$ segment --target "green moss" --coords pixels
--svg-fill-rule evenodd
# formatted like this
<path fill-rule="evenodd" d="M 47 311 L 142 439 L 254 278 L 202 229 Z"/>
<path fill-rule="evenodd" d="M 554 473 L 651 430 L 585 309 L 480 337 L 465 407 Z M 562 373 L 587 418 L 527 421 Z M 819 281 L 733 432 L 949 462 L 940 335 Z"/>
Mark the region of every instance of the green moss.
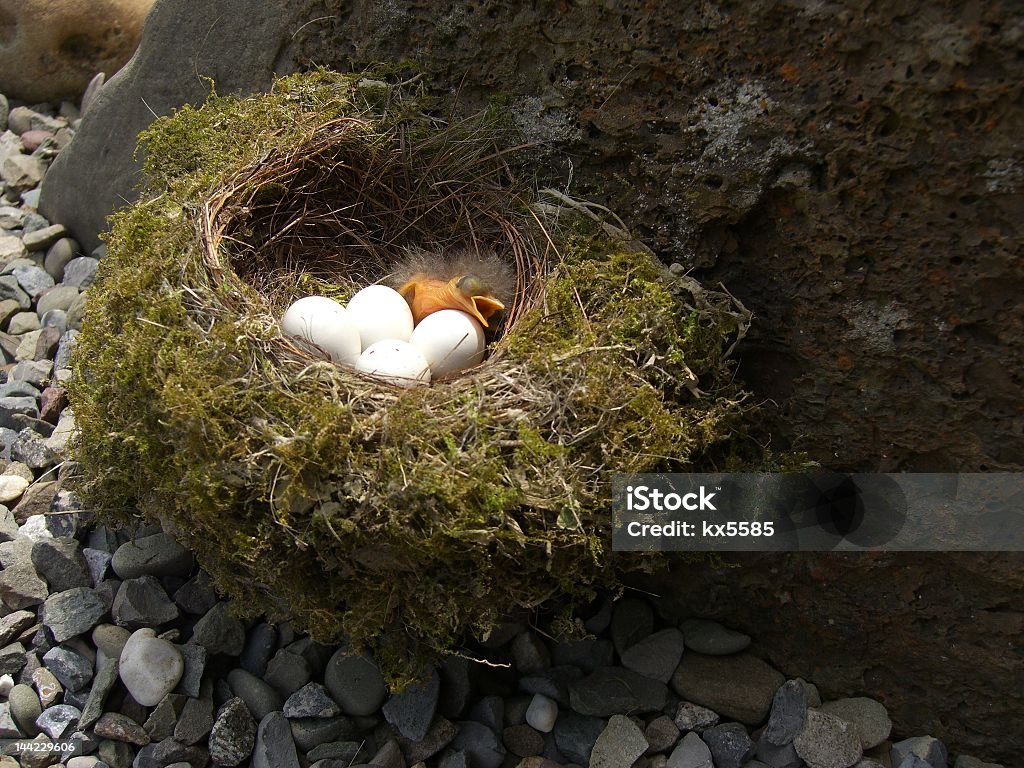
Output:
<path fill-rule="evenodd" d="M 746 454 L 742 432 L 749 411 L 723 353 L 742 322 L 723 299 L 671 278 L 650 256 L 580 226 L 572 236 L 556 233 L 560 256 L 540 275 L 544 289 L 515 316 L 486 364 L 464 377 L 425 388 L 400 391 L 296 350 L 279 337 L 276 319 L 287 300 L 312 292 L 346 298 L 356 285 L 388 269 L 377 246 L 404 237 L 475 238 L 487 233 L 496 206 L 521 213 L 521 191 L 500 188 L 506 170 L 493 146 L 502 121 L 490 114 L 468 126 L 419 115 L 420 103 L 393 91 L 388 97 L 354 77 L 321 72 L 282 80 L 267 96 L 246 99 L 212 96 L 208 104 L 158 120 L 144 136 L 148 197 L 115 217 L 76 350 L 70 394 L 81 432 L 74 449 L 87 501 L 119 519 L 159 518 L 175 530 L 242 610 L 291 620 L 326 642 L 344 632 L 353 643 L 371 646 L 395 681 L 406 680 L 419 663 L 451 648 L 468 631 L 485 632 L 513 605 L 536 606 L 553 597 L 586 598 L 626 570 L 658 567 L 658 556 L 612 557 L 607 503 L 611 473 L 711 468 L 724 455 Z M 349 205 L 363 212 L 350 246 L 360 257 L 345 263 L 306 257 L 301 232 L 274 250 L 264 245 L 289 227 L 278 211 L 321 206 L 315 217 Z M 366 186 L 384 185 L 380 197 L 354 199 L 352 178 L 322 172 L 326 150 L 341 173 L 361 168 Z M 222 240 L 210 239 L 204 210 L 222 201 L 231 226 Z M 326 149 L 316 142 L 338 121 L 358 121 Z M 296 203 L 288 179 L 301 179 L 313 192 Z M 288 172 L 263 173 L 272 162 Z M 378 210 L 400 197 L 401 208 Z"/>

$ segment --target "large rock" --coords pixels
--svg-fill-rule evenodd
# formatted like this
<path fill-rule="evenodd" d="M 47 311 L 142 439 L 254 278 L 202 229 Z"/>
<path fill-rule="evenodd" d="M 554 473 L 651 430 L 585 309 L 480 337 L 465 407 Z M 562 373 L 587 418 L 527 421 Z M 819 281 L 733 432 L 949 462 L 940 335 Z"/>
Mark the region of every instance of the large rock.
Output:
<path fill-rule="evenodd" d="M 289 38 L 307 19 L 300 19 L 299 6 L 261 0 L 226 0 L 216 3 L 185 3 L 180 0 L 159 0 L 154 3 L 136 55 L 94 95 L 73 143 L 74 151 L 62 152 L 45 177 L 39 209 L 48 219 L 65 224 L 89 253 L 100 244 L 97 235 L 106 228 L 106 216 L 128 199 L 137 197 L 138 164 L 133 158 L 137 134 L 157 115 L 166 115 L 185 103 L 203 102 L 213 85 L 219 94 L 244 93 L 268 88 L 275 72 L 283 75 L 294 68 L 289 56 Z"/>
<path fill-rule="evenodd" d="M 1015 250 L 1024 177 L 1016 144 L 1024 107 L 1005 88 L 1022 79 L 1018 25 L 1012 4 L 976 3 L 969 14 L 922 0 L 880 8 L 866 1 L 785 6 L 724 0 L 711 6 L 667 3 L 491 3 L 485 15 L 472 5 L 352 4 L 227 0 L 216 4 L 161 0 L 154 7 L 138 56 L 98 93 L 74 141 L 46 176 L 41 204 L 50 219 L 67 224 L 89 251 L 108 211 L 135 189 L 134 136 L 148 121 L 208 92 L 198 73 L 212 77 L 220 94 L 265 89 L 274 70 L 283 73 L 312 62 L 341 68 L 413 57 L 421 63 L 423 84 L 442 94 L 458 83 L 467 108 L 500 96 L 528 136 L 546 150 L 547 181 L 564 182 L 572 158 L 574 193 L 610 203 L 665 260 L 679 260 L 705 278 L 722 279 L 758 318 L 742 348 L 742 372 L 761 400 L 781 404 L 776 444 L 788 435 L 803 435 L 802 447 L 829 467 L 916 470 L 1019 470 L 1024 447 L 1017 409 L 1021 394 L 1024 273 Z M 701 563 L 688 578 L 647 585 L 658 594 L 680 593 L 691 612 L 749 632 L 768 658 L 787 659 L 790 674 L 810 668 L 832 696 L 868 691 L 882 699 L 903 733 L 928 732 L 945 723 L 952 745 L 1012 763 L 1024 745 L 1016 725 L 1021 705 L 1007 648 L 1017 641 L 1022 627 L 1001 608 L 1014 602 L 1024 579 L 1015 557 L 911 553 L 853 561 L 829 554 L 770 561 L 712 573 Z M 902 611 L 889 610 L 892 593 L 904 596 Z M 933 705 L 921 709 L 915 685 Z M 948 657 L 952 645 L 972 652 Z"/>
<path fill-rule="evenodd" d="M 127 62 L 139 41 L 144 20 L 153 0 L 0 0 L 0 92 L 32 102 L 73 98 L 77 100 L 97 71 L 112 74 Z"/>

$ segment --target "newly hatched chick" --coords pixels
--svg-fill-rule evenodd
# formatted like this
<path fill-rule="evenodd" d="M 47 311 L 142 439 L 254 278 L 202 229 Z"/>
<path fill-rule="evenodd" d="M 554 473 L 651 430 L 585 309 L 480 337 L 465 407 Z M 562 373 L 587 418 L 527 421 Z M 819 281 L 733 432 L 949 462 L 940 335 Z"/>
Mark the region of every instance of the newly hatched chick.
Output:
<path fill-rule="evenodd" d="M 393 283 L 410 304 L 415 324 L 428 315 L 443 309 L 457 309 L 466 312 L 477 319 L 484 328 L 492 328 L 489 324 L 495 314 L 502 311 L 511 301 L 515 288 L 515 278 L 512 268 L 494 253 L 482 256 L 467 250 L 444 254 L 416 250 L 409 251 L 392 274 Z"/>

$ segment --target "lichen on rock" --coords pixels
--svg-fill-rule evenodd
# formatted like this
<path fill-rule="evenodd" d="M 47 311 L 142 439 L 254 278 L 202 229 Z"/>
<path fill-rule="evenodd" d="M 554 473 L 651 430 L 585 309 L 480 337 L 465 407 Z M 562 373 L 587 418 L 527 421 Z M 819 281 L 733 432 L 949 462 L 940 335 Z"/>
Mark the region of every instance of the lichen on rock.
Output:
<path fill-rule="evenodd" d="M 588 595 L 625 571 L 658 567 L 660 556 L 615 556 L 609 550 L 611 473 L 736 467 L 758 454 L 744 434 L 753 408 L 735 381 L 728 353 L 750 319 L 731 297 L 672 274 L 587 206 L 539 195 L 515 180 L 508 158 L 515 139 L 499 114 L 438 117 L 407 83 L 381 92 L 380 79 L 319 72 L 284 79 L 267 95 L 244 98 L 212 96 L 203 108 L 184 107 L 143 134 L 148 186 L 141 202 L 116 214 L 75 353 L 70 395 L 80 429 L 74 453 L 85 498 L 117 518 L 158 518 L 188 545 L 237 607 L 292 621 L 324 641 L 339 637 L 372 648 L 393 680 L 402 681 L 422 660 L 447 651 L 468 632 L 484 633 L 511 608 Z M 311 292 L 341 297 L 385 276 L 406 247 L 450 248 L 471 245 L 506 258 L 517 274 L 519 290 L 486 362 L 459 377 L 416 389 L 400 389 L 329 362 L 281 335 L 276 321 L 289 301 Z"/>

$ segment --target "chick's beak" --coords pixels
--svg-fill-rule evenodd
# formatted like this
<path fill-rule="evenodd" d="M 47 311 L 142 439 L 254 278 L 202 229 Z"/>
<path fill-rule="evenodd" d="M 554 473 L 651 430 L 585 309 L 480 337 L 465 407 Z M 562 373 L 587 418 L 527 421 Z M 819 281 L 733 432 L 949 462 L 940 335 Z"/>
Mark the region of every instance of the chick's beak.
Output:
<path fill-rule="evenodd" d="M 418 324 L 423 317 L 443 309 L 456 309 L 466 312 L 477 319 L 484 328 L 489 328 L 488 321 L 496 312 L 504 309 L 504 304 L 491 296 L 479 280 L 471 276 L 459 276 L 447 281 L 416 274 L 398 290 L 406 299 L 412 311 L 414 322 Z"/>

